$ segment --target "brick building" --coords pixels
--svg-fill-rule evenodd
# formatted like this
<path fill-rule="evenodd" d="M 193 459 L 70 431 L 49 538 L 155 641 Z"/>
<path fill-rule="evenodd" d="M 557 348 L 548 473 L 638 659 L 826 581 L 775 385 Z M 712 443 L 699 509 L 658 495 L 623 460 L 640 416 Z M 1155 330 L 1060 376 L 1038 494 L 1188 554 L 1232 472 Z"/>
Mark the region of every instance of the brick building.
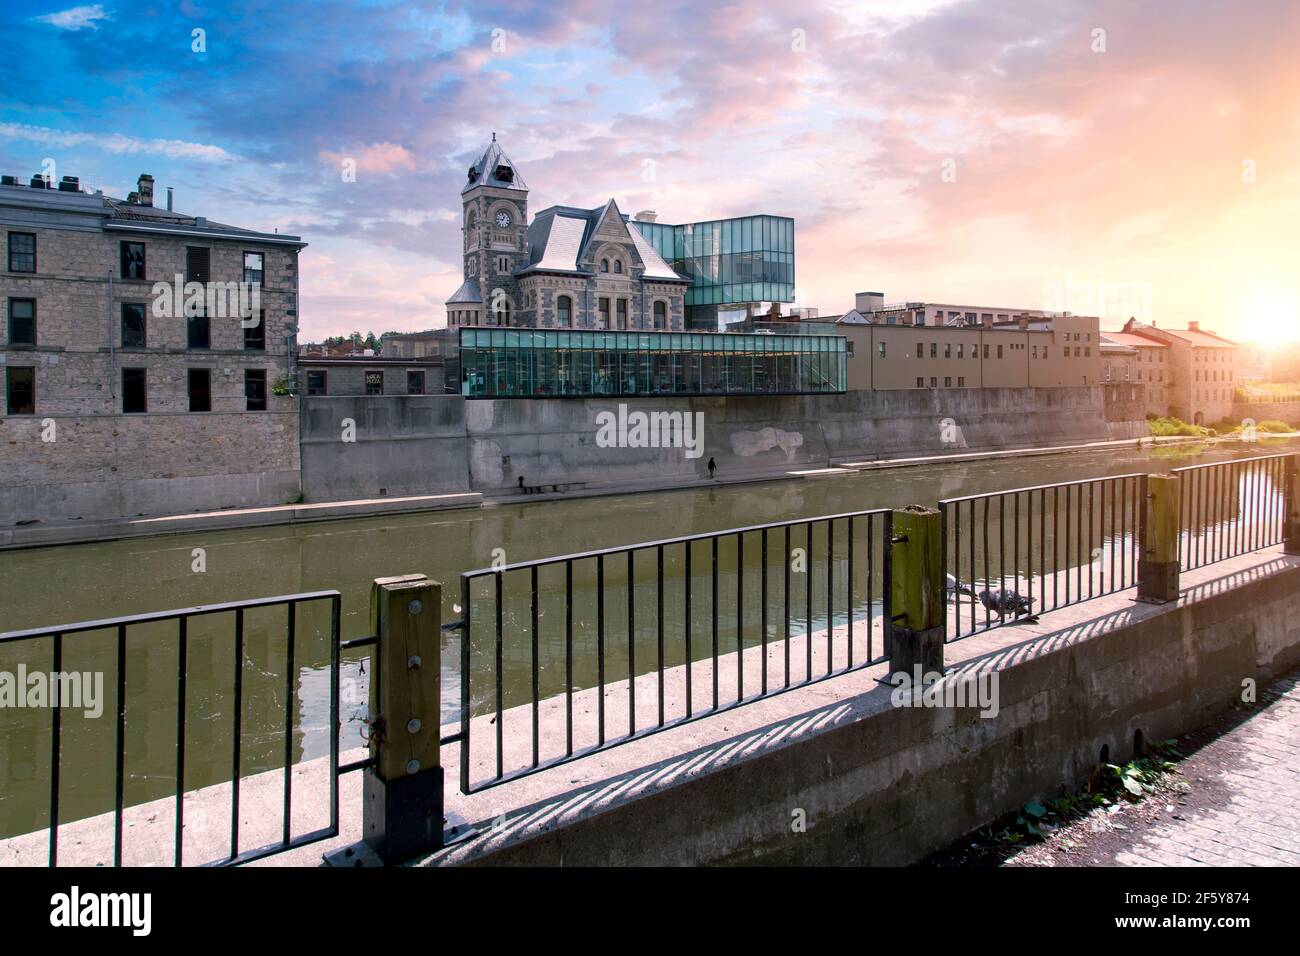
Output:
<path fill-rule="evenodd" d="M 0 523 L 61 517 L 113 517 L 283 502 L 297 496 L 300 487 L 295 402 L 280 393 L 292 377 L 297 308 L 299 237 L 251 231 L 153 205 L 153 178 L 145 174 L 127 200 L 83 192 L 71 176 L 56 186 L 36 177 L 26 186 L 7 176 L 0 186 L 0 364 L 3 368 L 4 397 L 0 420 L 0 477 L 9 492 L 0 508 Z"/>
<path fill-rule="evenodd" d="M 1168 373 L 1166 394 L 1168 414 L 1191 423 L 1211 425 L 1231 419 L 1236 391 L 1240 379 L 1237 343 L 1200 328 L 1199 322 L 1189 322 L 1187 329 L 1168 329 L 1130 319 L 1121 331 L 1128 336 L 1140 338 L 1166 347 Z"/>

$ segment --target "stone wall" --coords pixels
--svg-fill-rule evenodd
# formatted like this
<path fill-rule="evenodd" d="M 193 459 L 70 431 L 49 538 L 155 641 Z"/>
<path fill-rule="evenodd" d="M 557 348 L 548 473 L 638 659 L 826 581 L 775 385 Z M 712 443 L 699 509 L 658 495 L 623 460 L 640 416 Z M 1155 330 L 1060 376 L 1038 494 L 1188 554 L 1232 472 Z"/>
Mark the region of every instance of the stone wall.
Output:
<path fill-rule="evenodd" d="M 0 468 L 5 492 L 0 497 L 0 526 L 19 522 L 148 516 L 289 503 L 300 493 L 297 417 L 293 399 L 272 396 L 268 412 L 228 412 L 131 415 L 0 417 Z"/>

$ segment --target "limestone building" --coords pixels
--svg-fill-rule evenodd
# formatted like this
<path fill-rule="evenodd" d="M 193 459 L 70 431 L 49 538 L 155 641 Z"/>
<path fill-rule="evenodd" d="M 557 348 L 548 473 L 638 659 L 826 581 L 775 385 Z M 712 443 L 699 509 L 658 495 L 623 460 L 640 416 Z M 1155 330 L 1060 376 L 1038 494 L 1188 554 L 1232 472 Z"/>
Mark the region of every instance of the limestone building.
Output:
<path fill-rule="evenodd" d="M 36 176 L 26 185 L 7 175 L 0 185 L 0 372 L 5 394 L 0 419 L 0 483 L 7 489 L 0 507 L 0 524 L 56 517 L 104 517 L 181 512 L 244 505 L 285 503 L 300 491 L 296 408 L 285 387 L 293 375 L 292 339 L 297 327 L 298 253 L 305 244 L 295 236 L 253 231 L 174 211 L 153 205 L 153 178 L 144 174 L 126 200 L 84 192 L 73 176 L 55 184 Z"/>

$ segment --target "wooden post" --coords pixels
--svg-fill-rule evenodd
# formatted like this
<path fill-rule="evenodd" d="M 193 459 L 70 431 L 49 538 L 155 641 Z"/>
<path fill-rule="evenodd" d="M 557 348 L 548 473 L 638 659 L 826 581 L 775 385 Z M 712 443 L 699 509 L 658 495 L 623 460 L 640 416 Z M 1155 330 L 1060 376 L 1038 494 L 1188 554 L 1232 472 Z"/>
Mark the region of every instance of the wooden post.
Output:
<path fill-rule="evenodd" d="M 1145 603 L 1162 604 L 1177 600 L 1179 594 L 1180 478 L 1172 475 L 1148 475 L 1145 479 L 1146 490 L 1141 530 L 1141 551 L 1139 563 L 1138 600 Z"/>
<path fill-rule="evenodd" d="M 1286 554 L 1300 555 L 1300 453 L 1291 456 L 1287 464 L 1287 480 L 1285 492 L 1286 524 L 1285 523 L 1284 550 Z"/>
<path fill-rule="evenodd" d="M 913 505 L 893 512 L 892 571 L 889 612 L 892 617 L 892 640 L 890 644 L 890 674 L 905 673 L 912 678 L 916 667 L 920 667 L 922 675 L 944 671 L 944 638 L 946 609 L 940 515 L 938 511 Z"/>
<path fill-rule="evenodd" d="M 439 763 L 440 713 L 441 583 L 429 581 L 423 574 L 375 579 L 371 594 L 371 625 L 379 640 L 379 665 L 371 671 L 370 751 L 376 763 L 365 771 L 363 818 L 364 840 L 384 863 L 402 862 L 443 845 L 443 772 Z"/>

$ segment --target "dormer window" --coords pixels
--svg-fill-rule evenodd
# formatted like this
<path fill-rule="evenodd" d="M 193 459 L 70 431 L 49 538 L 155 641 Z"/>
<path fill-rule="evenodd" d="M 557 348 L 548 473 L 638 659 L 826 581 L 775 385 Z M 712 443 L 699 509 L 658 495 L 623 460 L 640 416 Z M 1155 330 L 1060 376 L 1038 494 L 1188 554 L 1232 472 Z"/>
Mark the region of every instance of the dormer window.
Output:
<path fill-rule="evenodd" d="M 622 274 L 623 270 L 623 265 L 621 260 L 615 259 L 613 265 L 614 263 L 614 273 L 618 274 Z"/>
<path fill-rule="evenodd" d="M 496 167 L 493 175 L 496 180 L 507 183 L 513 183 L 514 179 L 513 170 L 509 165 L 501 164 Z"/>
<path fill-rule="evenodd" d="M 477 171 L 475 167 L 470 167 L 468 170 L 468 181 L 471 183 L 476 182 L 478 175 Z"/>
<path fill-rule="evenodd" d="M 600 265 L 600 271 L 603 273 L 608 273 L 610 270 L 610 264 L 608 258 L 602 258 Z"/>

